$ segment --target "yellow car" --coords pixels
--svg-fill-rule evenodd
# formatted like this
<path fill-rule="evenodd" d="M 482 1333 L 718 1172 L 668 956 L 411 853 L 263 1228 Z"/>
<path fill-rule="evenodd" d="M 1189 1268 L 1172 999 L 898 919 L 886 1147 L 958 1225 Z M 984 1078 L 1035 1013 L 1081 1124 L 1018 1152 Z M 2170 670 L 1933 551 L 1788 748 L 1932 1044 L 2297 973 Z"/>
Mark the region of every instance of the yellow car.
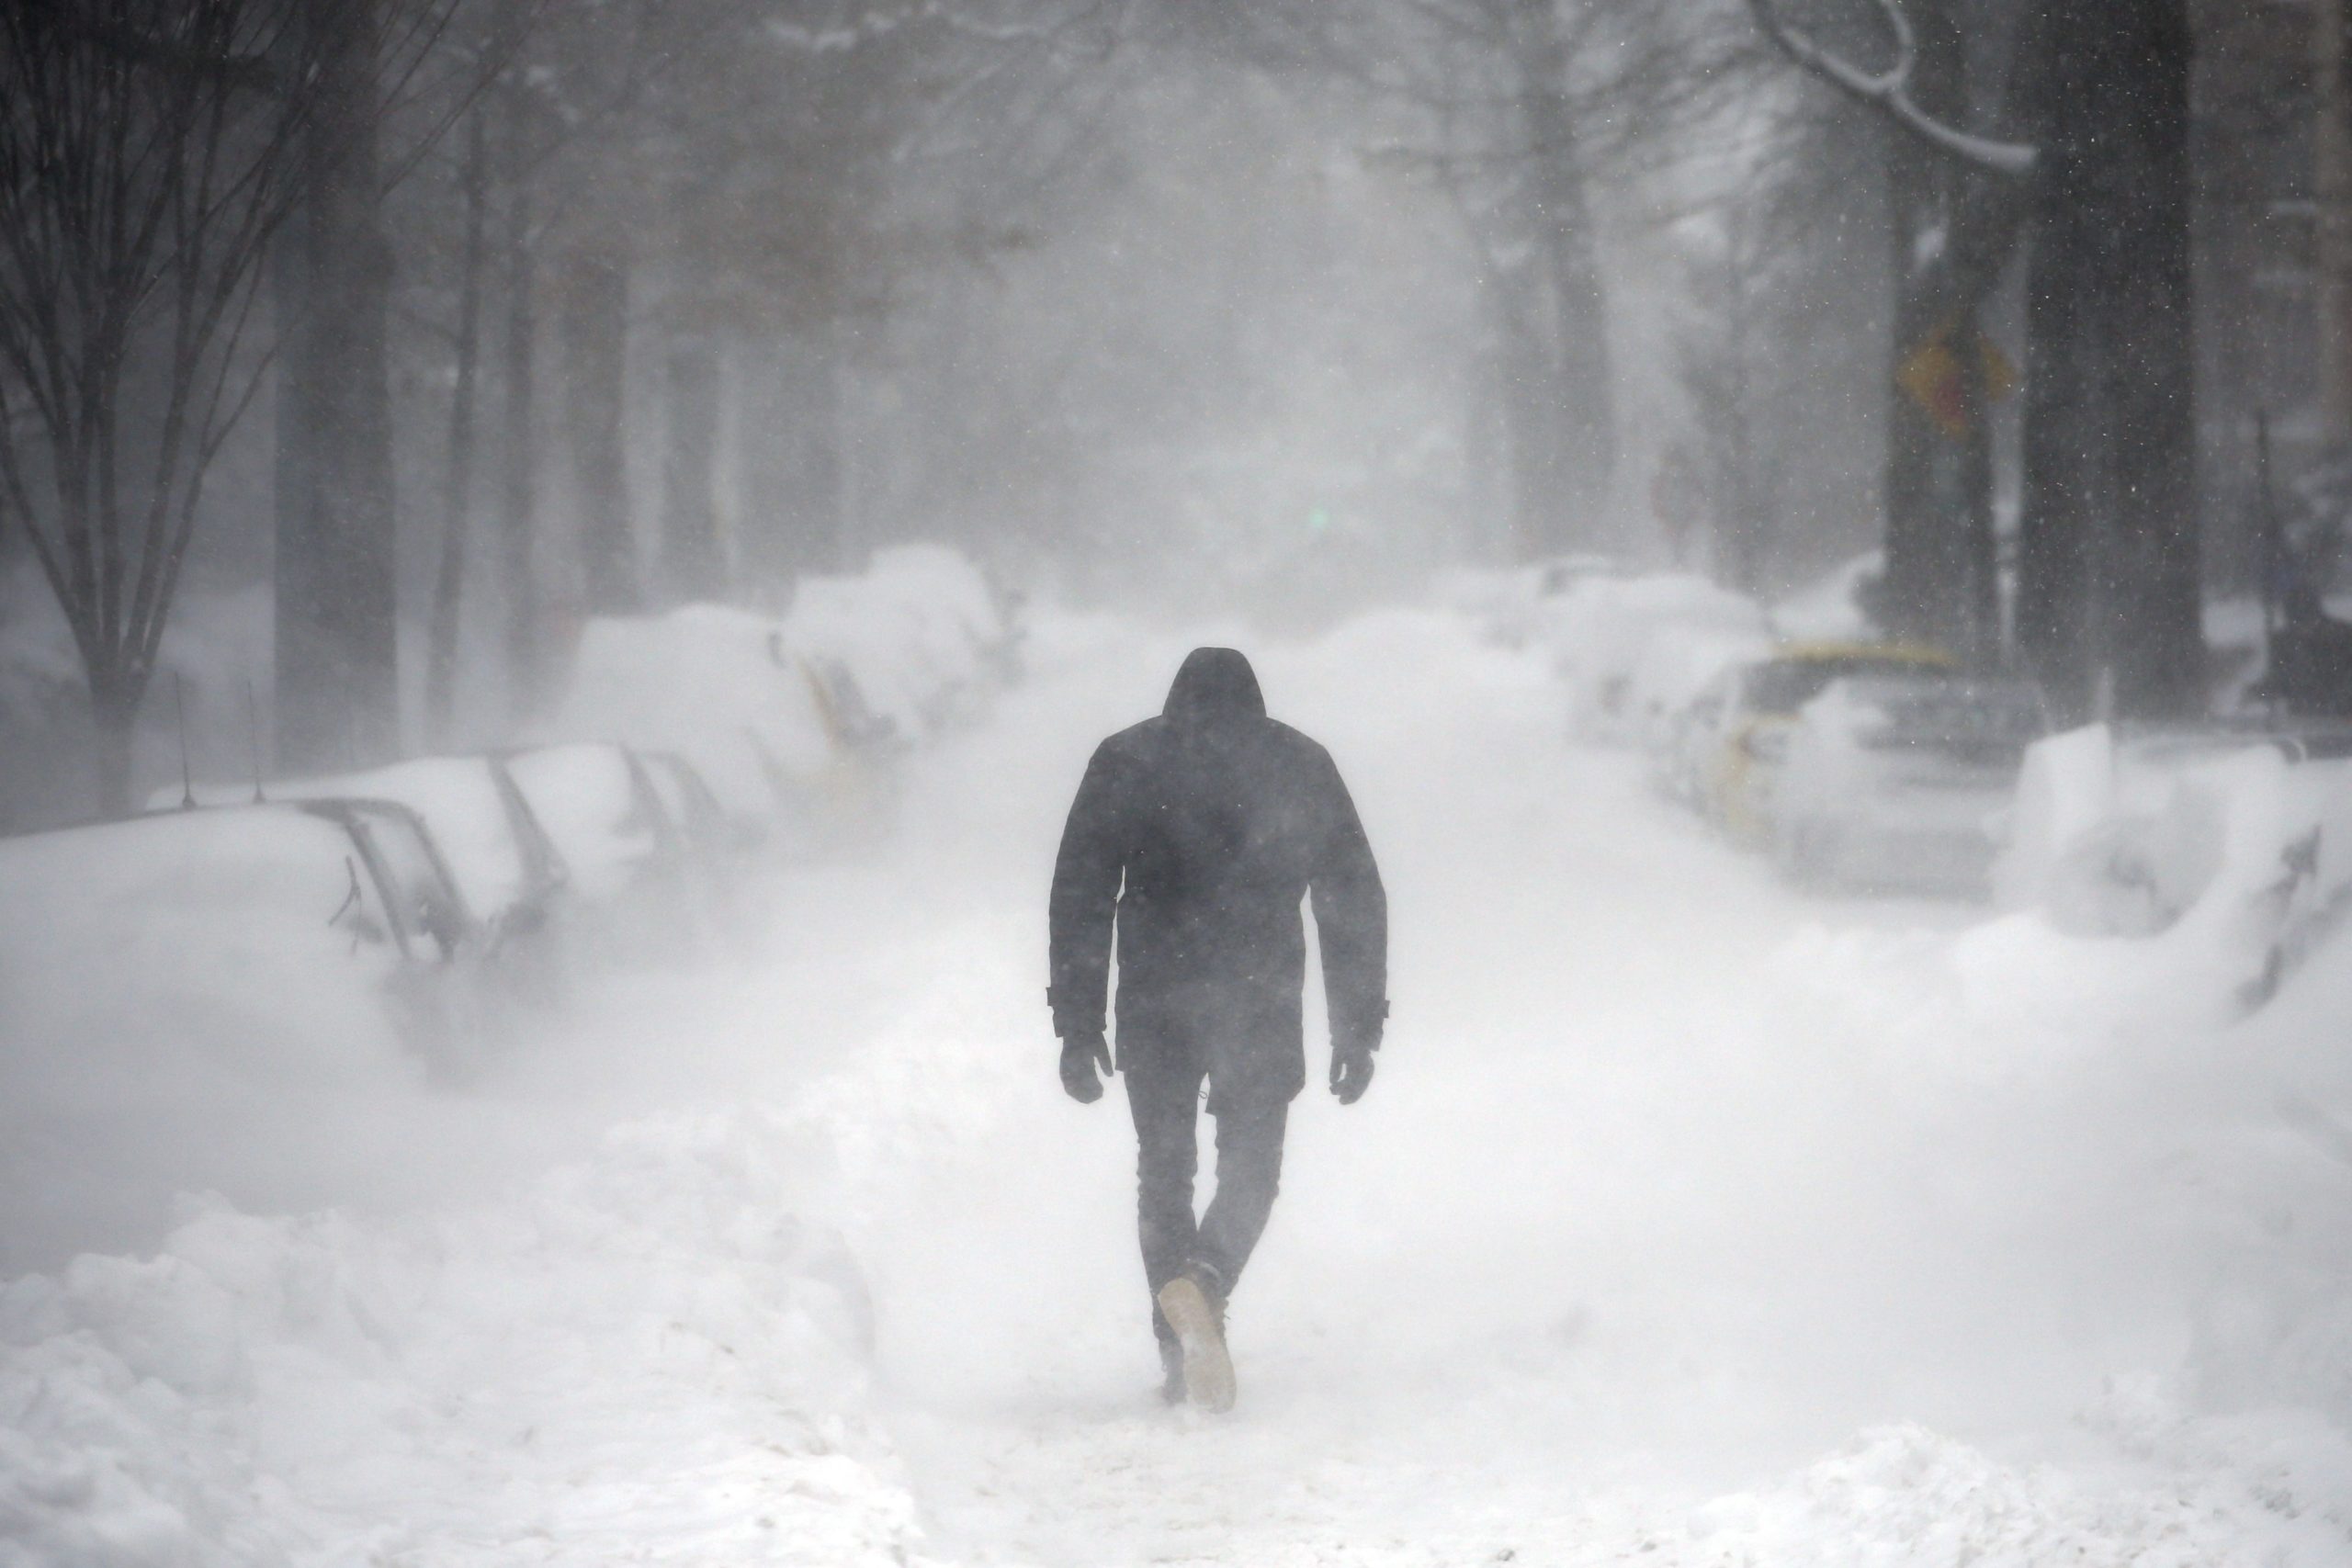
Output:
<path fill-rule="evenodd" d="M 1698 791 L 1702 809 L 1732 840 L 1745 847 L 1761 848 L 1768 842 L 1770 792 L 1787 742 L 1787 731 L 1803 707 L 1838 679 L 1853 676 L 1962 673 L 1958 661 L 1943 650 L 1915 644 L 1809 643 L 1786 645 L 1769 657 L 1726 673 L 1713 698 L 1709 735 L 1702 744 Z"/>

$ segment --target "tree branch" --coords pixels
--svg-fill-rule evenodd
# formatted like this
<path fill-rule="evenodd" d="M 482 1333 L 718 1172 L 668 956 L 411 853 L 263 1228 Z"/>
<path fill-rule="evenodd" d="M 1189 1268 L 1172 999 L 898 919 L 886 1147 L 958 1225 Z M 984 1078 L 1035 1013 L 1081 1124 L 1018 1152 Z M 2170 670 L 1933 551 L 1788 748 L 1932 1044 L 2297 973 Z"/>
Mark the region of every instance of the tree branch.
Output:
<path fill-rule="evenodd" d="M 2034 172 L 2039 150 L 2030 145 L 1980 137 L 1945 124 L 1920 109 L 1909 95 L 1909 85 L 1916 56 L 1914 35 L 1898 0 L 1875 0 L 1895 39 L 1895 59 L 1885 71 L 1874 73 L 1832 53 L 1781 18 L 1773 0 L 1748 0 L 1749 8 L 1764 34 L 1799 66 L 1865 105 L 1923 142 L 1974 168 L 2011 178 L 2023 178 Z"/>

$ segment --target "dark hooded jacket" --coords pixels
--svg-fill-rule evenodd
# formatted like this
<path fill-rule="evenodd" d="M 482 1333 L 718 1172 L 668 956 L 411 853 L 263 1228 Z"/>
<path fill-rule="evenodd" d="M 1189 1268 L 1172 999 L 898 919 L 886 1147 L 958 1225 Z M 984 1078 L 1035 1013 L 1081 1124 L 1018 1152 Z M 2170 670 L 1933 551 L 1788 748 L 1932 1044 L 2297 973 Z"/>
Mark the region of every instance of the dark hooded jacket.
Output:
<path fill-rule="evenodd" d="M 1057 857 L 1050 904 L 1050 993 L 1057 1032 L 1065 1038 L 1103 1032 L 1114 926 L 1119 964 L 1118 1053 L 1123 1072 L 1157 1049 L 1204 1049 L 1215 1097 L 1227 1101 L 1295 1097 L 1305 1081 L 1301 1013 L 1305 952 L 1301 901 L 1312 897 L 1334 1038 L 1377 1042 L 1385 1013 L 1386 908 L 1383 886 L 1357 812 L 1328 751 L 1303 734 L 1267 716 L 1254 672 L 1238 650 L 1199 649 L 1181 667 L 1161 716 L 1111 736 L 1095 750 L 1070 811 Z"/>

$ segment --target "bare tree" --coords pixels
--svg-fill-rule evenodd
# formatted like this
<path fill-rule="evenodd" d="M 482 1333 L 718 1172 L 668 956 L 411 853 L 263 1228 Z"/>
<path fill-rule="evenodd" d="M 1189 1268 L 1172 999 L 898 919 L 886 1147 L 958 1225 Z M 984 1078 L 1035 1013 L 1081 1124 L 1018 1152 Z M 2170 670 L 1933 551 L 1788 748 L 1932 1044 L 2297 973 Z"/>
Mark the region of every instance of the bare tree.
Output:
<path fill-rule="evenodd" d="M 1894 285 L 1891 363 L 1885 381 L 1884 563 L 1879 614 L 1895 634 L 1987 657 L 2001 644 L 1993 493 L 1991 412 L 2002 360 L 1982 326 L 1984 306 L 2016 251 L 2025 211 L 2025 185 L 2037 162 L 2033 147 L 1960 130 L 1974 109 L 1961 0 L 1876 0 L 1866 9 L 1886 39 L 1887 64 L 1875 72 L 1849 62 L 1783 17 L 1773 0 L 1749 0 L 1763 30 L 1793 60 L 1876 112 L 1885 124 L 1890 265 Z"/>
<path fill-rule="evenodd" d="M 1696 317 L 1674 334 L 1677 377 L 1691 406 L 1696 429 L 1679 459 L 1696 491 L 1688 501 L 1707 522 L 1713 574 L 1740 592 L 1763 592 L 1783 534 L 1783 493 L 1791 455 L 1765 426 L 1772 412 L 1791 399 L 1795 368 L 1774 306 L 1787 291 L 1784 276 L 1799 254 L 1775 228 L 1776 214 L 1762 201 L 1733 201 L 1718 214 L 1717 237 L 1691 259 L 1688 285 Z"/>
<path fill-rule="evenodd" d="M 300 0 L 82 0 L 82 4 L 0 6 L 0 513 L 23 531 L 71 629 L 87 680 L 98 735 L 96 799 L 108 813 L 130 807 L 133 723 L 152 676 L 194 531 L 206 474 L 266 367 L 242 353 L 265 254 L 299 191 L 316 79 Z"/>
<path fill-rule="evenodd" d="M 458 261 L 457 317 L 452 345 L 453 369 L 442 528 L 427 633 L 426 732 L 437 741 L 450 733 L 454 711 L 463 595 L 473 528 L 473 484 L 475 465 L 490 174 L 487 107 L 480 105 L 469 110 L 459 181 L 462 213 Z"/>
<path fill-rule="evenodd" d="M 1577 0 L 1420 0 L 1391 16 L 1368 17 L 1360 36 L 1318 35 L 1319 52 L 1374 89 L 1426 108 L 1433 124 L 1432 147 L 1390 152 L 1434 171 L 1455 199 L 1497 328 L 1489 361 L 1513 495 L 1515 549 L 1523 556 L 1597 542 L 1597 512 L 1609 492 L 1619 443 L 1609 344 L 1609 310 L 1593 192 L 1605 175 L 1667 155 L 1674 135 L 1736 83 L 1748 39 L 1723 27 L 1717 7 L 1629 8 Z"/>
<path fill-rule="evenodd" d="M 281 767 L 313 770 L 377 761 L 398 750 L 401 740 L 398 674 L 395 462 L 390 378 L 390 308 L 396 262 L 382 214 L 386 193 L 438 140 L 454 117 L 430 114 L 413 148 L 398 145 L 390 123 L 454 17 L 460 0 L 311 0 L 299 7 L 303 46 L 313 60 L 300 197 L 275 255 L 279 367 L 276 571 L 277 752 Z"/>
<path fill-rule="evenodd" d="M 1919 41 L 1903 0 L 1874 0 L 1893 41 L 1891 63 L 1876 73 L 1837 55 L 1784 19 L 1775 0 L 1748 0 L 1760 26 L 1792 58 L 1969 174 L 1919 286 L 1922 301 L 1972 312 L 1996 281 L 2018 234 L 2030 243 L 2026 426 L 2016 616 L 2017 645 L 2066 708 L 2155 716 L 2196 708 L 2203 688 L 2188 183 L 2190 36 L 2185 0 L 2116 6 L 2101 0 L 2043 0 L 2019 38 L 2021 141 L 1988 138 L 1943 120 L 1918 96 Z M 1957 355 L 1962 398 L 1982 411 L 1983 363 L 1964 349 Z"/>

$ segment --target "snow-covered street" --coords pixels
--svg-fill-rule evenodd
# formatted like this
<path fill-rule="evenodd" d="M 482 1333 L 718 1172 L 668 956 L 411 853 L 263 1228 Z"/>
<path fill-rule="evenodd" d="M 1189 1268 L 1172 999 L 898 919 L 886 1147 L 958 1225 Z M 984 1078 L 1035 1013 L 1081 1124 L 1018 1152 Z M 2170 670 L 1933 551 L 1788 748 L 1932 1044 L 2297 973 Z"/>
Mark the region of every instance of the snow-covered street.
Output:
<path fill-rule="evenodd" d="M 0 1563 L 1249 1563 L 2352 1562 L 2352 1445 L 2312 1407 L 2345 1409 L 2352 1170 L 2278 1115 L 2282 1094 L 2345 1101 L 2352 974 L 2323 959 L 2245 1024 L 2185 976 L 1977 909 L 1920 902 L 1803 900 L 1642 789 L 1632 758 L 1568 747 L 1542 668 L 1433 614 L 1396 611 L 1295 648 L 1252 647 L 1272 711 L 1328 743 L 1349 777 L 1385 874 L 1394 914 L 1394 1018 L 1371 1094 L 1342 1111 L 1314 1079 L 1295 1115 L 1281 1204 L 1233 1313 L 1242 1404 L 1223 1420 L 1160 1408 L 1133 1233 L 1133 1135 L 1118 1096 L 1082 1109 L 1061 1095 L 1043 997 L 1045 890 L 1060 816 L 1094 740 L 1156 708 L 1187 637 L 1054 617 L 988 722 L 911 762 L 895 836 L 875 859 L 804 868 L 780 884 L 766 952 L 605 985 L 595 1007 L 460 1088 L 367 1082 L 341 1127 L 330 1093 L 300 1139 L 259 1126 L 233 1201 L 196 1211 L 154 1263 L 91 1257 L 0 1291 Z M 443 1173 L 377 1179 L 349 1150 L 398 1145 Z M 279 1222 L 238 1212 L 318 1202 L 338 1211 Z"/>

